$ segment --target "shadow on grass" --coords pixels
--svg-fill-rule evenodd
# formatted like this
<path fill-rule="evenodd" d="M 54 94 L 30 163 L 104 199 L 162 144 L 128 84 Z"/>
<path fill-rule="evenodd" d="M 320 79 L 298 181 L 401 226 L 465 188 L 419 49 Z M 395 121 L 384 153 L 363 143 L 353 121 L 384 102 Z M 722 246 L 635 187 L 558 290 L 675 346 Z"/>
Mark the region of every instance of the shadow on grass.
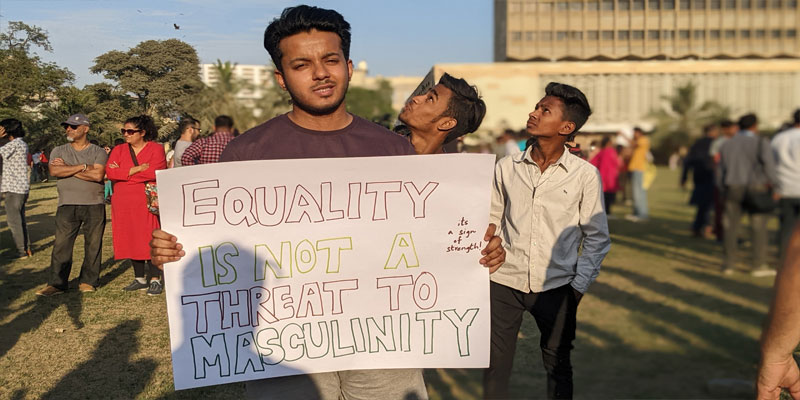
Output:
<path fill-rule="evenodd" d="M 43 399 L 53 399 L 86 398 L 96 395 L 100 398 L 124 398 L 131 399 L 136 397 L 142 392 L 149 381 L 158 364 L 155 360 L 147 359 L 133 361 L 132 357 L 139 351 L 139 343 L 138 332 L 141 328 L 141 322 L 137 320 L 129 320 L 108 331 L 95 350 L 91 359 L 83 362 L 62 378 L 52 389 L 42 396 Z M 93 393 L 88 393 L 86 388 L 103 388 L 105 394 Z"/>

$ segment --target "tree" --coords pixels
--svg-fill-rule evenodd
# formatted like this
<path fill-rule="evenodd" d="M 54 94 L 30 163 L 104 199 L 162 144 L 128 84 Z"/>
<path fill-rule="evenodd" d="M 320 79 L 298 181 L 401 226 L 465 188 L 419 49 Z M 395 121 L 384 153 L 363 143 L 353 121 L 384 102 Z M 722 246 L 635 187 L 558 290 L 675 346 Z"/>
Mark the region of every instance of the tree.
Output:
<path fill-rule="evenodd" d="M 114 50 L 98 56 L 90 70 L 116 83 L 118 88 L 137 97 L 136 111 L 149 114 L 161 120 L 174 120 L 180 115 L 199 111 L 191 107 L 197 103 L 192 99 L 202 93 L 203 85 L 199 77 L 199 60 L 195 49 L 188 44 L 176 39 L 169 39 L 164 41 L 152 40 L 145 41 L 125 52 Z"/>
<path fill-rule="evenodd" d="M 664 162 L 682 146 L 689 146 L 692 140 L 698 138 L 702 133 L 702 128 L 708 124 L 717 123 L 726 118 L 730 113 L 729 109 L 713 101 L 707 101 L 697 106 L 696 86 L 690 81 L 684 85 L 677 87 L 672 95 L 662 97 L 666 103 L 665 107 L 651 112 L 648 117 L 655 120 L 655 127 L 652 137 L 652 145 L 653 153 L 657 161 Z"/>
<path fill-rule="evenodd" d="M 0 113 L 4 116 L 12 116 L 25 121 L 33 118 L 34 109 L 42 104 L 55 100 L 57 91 L 73 81 L 75 77 L 70 71 L 55 64 L 42 61 L 32 48 L 40 48 L 46 51 L 53 51 L 45 30 L 35 26 L 30 26 L 20 21 L 10 21 L 6 32 L 0 34 L 0 99 Z"/>
<path fill-rule="evenodd" d="M 368 89 L 361 87 L 350 87 L 347 96 L 347 110 L 352 113 L 366 119 L 377 122 L 387 120 L 393 120 L 395 116 L 395 112 L 392 106 L 392 88 L 390 83 L 385 80 L 379 80 L 377 89 Z"/>
<path fill-rule="evenodd" d="M 203 95 L 199 97 L 203 100 L 202 111 L 197 117 L 203 125 L 209 126 L 213 124 L 214 118 L 219 115 L 227 115 L 233 118 L 237 129 L 243 132 L 278 114 L 288 110 L 288 103 L 278 89 L 274 81 L 260 88 L 256 88 L 253 84 L 237 77 L 234 73 L 236 66 L 229 61 L 223 62 L 218 59 L 213 70 L 217 78 L 213 85 L 204 90 Z M 242 98 L 241 93 L 254 93 L 257 89 L 261 89 L 262 96 L 258 98 Z"/>

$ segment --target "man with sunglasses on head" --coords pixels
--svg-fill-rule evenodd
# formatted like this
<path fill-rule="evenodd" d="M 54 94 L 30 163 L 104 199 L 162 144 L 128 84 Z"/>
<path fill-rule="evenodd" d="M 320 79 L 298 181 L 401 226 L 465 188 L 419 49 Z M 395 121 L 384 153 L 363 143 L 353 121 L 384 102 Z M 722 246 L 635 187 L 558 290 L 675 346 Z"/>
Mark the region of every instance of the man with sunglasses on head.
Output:
<path fill-rule="evenodd" d="M 35 293 L 40 296 L 50 296 L 60 294 L 67 290 L 72 265 L 73 245 L 82 228 L 84 234 L 84 261 L 81 269 L 79 288 L 80 292 L 94 292 L 98 284 L 101 262 L 102 239 L 104 231 L 106 217 L 104 199 L 104 185 L 105 165 L 108 157 L 103 148 L 90 143 L 87 137 L 90 123 L 84 114 L 74 114 L 61 124 L 65 129 L 68 143 L 53 149 L 50 156 L 49 171 L 50 175 L 57 178 L 58 202 L 55 238 L 51 258 L 51 276 L 47 285 Z"/>

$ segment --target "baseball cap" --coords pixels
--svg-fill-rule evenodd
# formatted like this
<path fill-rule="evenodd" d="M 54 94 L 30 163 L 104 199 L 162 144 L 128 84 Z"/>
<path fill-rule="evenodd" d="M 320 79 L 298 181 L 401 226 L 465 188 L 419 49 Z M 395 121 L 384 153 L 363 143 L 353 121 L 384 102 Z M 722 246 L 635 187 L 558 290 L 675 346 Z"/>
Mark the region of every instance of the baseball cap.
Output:
<path fill-rule="evenodd" d="M 75 114 L 70 116 L 66 121 L 61 123 L 62 126 L 69 125 L 74 125 L 78 126 L 81 125 L 85 125 L 89 126 L 91 124 L 90 123 L 87 117 L 83 114 L 78 113 L 80 114 Z"/>

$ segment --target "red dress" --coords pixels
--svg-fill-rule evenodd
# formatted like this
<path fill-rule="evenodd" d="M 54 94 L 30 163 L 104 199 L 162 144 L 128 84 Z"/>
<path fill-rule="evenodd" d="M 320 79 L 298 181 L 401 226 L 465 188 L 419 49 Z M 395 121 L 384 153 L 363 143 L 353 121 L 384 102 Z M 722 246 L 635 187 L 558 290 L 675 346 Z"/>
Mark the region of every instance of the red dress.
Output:
<path fill-rule="evenodd" d="M 115 259 L 150 260 L 149 241 L 153 230 L 161 227 L 158 217 L 147 210 L 144 186 L 146 182 L 155 181 L 155 171 L 166 168 L 165 152 L 163 146 L 155 142 L 148 141 L 136 157 L 139 164 L 149 163 L 149 168 L 133 175 L 128 176 L 129 169 L 135 166 L 132 160 L 128 143 L 120 145 L 114 147 L 109 156 L 106 168 L 106 174 L 113 184 L 112 207 L 112 233 Z M 120 168 L 108 168 L 115 161 Z"/>

